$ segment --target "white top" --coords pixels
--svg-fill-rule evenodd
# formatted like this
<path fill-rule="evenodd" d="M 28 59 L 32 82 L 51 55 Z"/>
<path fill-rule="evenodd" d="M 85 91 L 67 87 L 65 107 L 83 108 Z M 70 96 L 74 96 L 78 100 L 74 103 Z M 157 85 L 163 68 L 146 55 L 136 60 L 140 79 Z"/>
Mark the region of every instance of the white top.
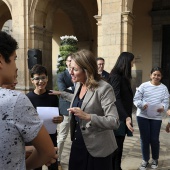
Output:
<path fill-rule="evenodd" d="M 159 106 L 157 105 L 164 107 L 164 110 L 167 111 L 169 104 L 169 93 L 167 87 L 163 84 L 161 83 L 160 85 L 156 86 L 152 84 L 151 83 L 149 80 L 148 82 L 142 83 L 137 90 L 134 97 L 134 104 L 137 108 L 137 116 L 143 117 L 145 118 L 158 120 L 162 120 L 162 114 L 158 112 L 152 117 L 147 113 L 147 109 L 143 110 L 143 107 L 145 104 L 153 106 Z"/>
<path fill-rule="evenodd" d="M 15 91 L 1 88 L 0 91 L 0 170 L 24 170 L 26 169 L 25 162 L 25 142 L 29 142 L 33 140 L 37 135 L 43 124 L 40 120 L 36 111 L 27 97 L 27 96 L 20 92 Z"/>

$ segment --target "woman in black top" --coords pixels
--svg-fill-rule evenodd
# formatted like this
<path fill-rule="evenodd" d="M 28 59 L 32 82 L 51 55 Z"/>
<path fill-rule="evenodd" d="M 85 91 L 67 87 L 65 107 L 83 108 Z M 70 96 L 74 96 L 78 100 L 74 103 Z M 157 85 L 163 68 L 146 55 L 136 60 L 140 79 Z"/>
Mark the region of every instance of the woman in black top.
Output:
<path fill-rule="evenodd" d="M 122 170 L 121 167 L 121 161 L 123 149 L 123 145 L 126 133 L 128 137 L 129 136 L 132 136 L 133 129 L 131 123 L 131 118 L 133 102 L 133 93 L 131 87 L 131 69 L 133 65 L 134 57 L 135 56 L 131 53 L 127 52 L 122 52 L 118 58 L 117 61 L 110 74 L 109 80 L 108 80 L 114 90 L 116 98 L 116 102 L 115 103 L 118 111 L 120 122 L 120 127 L 115 131 L 114 132 L 116 139 L 118 147 L 117 151 L 113 155 L 113 170 Z"/>

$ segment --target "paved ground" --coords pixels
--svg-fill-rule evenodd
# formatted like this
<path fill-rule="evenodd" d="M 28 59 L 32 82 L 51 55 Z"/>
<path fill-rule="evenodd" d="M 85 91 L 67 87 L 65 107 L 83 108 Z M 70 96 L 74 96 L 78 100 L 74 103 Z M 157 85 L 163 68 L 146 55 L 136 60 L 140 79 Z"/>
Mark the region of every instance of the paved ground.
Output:
<path fill-rule="evenodd" d="M 124 149 L 122 161 L 122 169 L 125 170 L 138 170 L 138 168 L 142 159 L 141 155 L 140 146 L 140 141 L 138 127 L 136 121 L 135 114 L 133 114 L 133 120 L 135 132 L 133 137 L 126 137 L 124 145 Z M 158 170 L 170 170 L 170 134 L 166 133 L 165 131 L 165 127 L 167 123 L 168 119 L 166 116 L 164 116 L 161 130 L 160 137 L 160 153 L 159 166 Z M 71 144 L 70 140 L 70 136 L 68 136 L 65 145 L 64 150 L 62 156 L 62 169 L 64 170 L 68 170 L 68 163 L 70 150 Z M 150 170 L 150 168 L 147 169 Z"/>

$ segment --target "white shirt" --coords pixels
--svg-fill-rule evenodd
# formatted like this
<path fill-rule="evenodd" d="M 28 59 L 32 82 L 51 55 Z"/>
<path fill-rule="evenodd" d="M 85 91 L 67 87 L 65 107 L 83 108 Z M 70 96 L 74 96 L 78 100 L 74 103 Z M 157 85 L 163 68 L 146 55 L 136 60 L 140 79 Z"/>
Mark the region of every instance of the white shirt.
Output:
<path fill-rule="evenodd" d="M 29 142 L 33 140 L 37 135 L 43 123 L 40 120 L 36 111 L 27 97 L 27 96 L 20 92 L 15 91 L 1 88 L 0 91 L 0 170 L 24 170 L 26 169 L 25 162 L 25 142 Z"/>
<path fill-rule="evenodd" d="M 160 83 L 162 84 L 156 86 L 152 84 L 151 83 L 149 80 L 148 82 L 142 83 L 137 90 L 134 97 L 134 104 L 137 108 L 137 116 L 144 117 L 144 118 L 160 120 L 162 119 L 162 115 L 163 114 L 159 113 L 154 117 L 149 117 L 147 113 L 147 109 L 143 110 L 143 108 L 145 104 L 150 105 L 156 105 L 161 104 L 165 111 L 167 111 L 169 104 L 169 93 L 167 88 L 164 84 Z"/>

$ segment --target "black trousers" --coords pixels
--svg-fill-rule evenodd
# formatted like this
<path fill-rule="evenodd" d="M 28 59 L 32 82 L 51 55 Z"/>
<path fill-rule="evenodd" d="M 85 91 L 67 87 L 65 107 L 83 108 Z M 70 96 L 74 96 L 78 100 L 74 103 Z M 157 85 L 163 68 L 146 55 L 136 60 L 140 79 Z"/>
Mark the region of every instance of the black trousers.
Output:
<path fill-rule="evenodd" d="M 126 136 L 115 136 L 118 147 L 117 150 L 113 153 L 112 162 L 113 160 L 112 166 L 113 164 L 113 170 L 122 170 L 121 166 L 121 162 L 123 150 L 123 145 L 125 137 Z"/>
<path fill-rule="evenodd" d="M 112 154 L 109 155 L 105 157 L 93 157 L 88 151 L 84 142 L 84 141 L 80 128 L 79 124 L 76 124 L 76 130 L 74 136 L 75 138 L 73 142 L 72 143 L 70 155 L 69 164 L 69 170 L 112 170 Z"/>

